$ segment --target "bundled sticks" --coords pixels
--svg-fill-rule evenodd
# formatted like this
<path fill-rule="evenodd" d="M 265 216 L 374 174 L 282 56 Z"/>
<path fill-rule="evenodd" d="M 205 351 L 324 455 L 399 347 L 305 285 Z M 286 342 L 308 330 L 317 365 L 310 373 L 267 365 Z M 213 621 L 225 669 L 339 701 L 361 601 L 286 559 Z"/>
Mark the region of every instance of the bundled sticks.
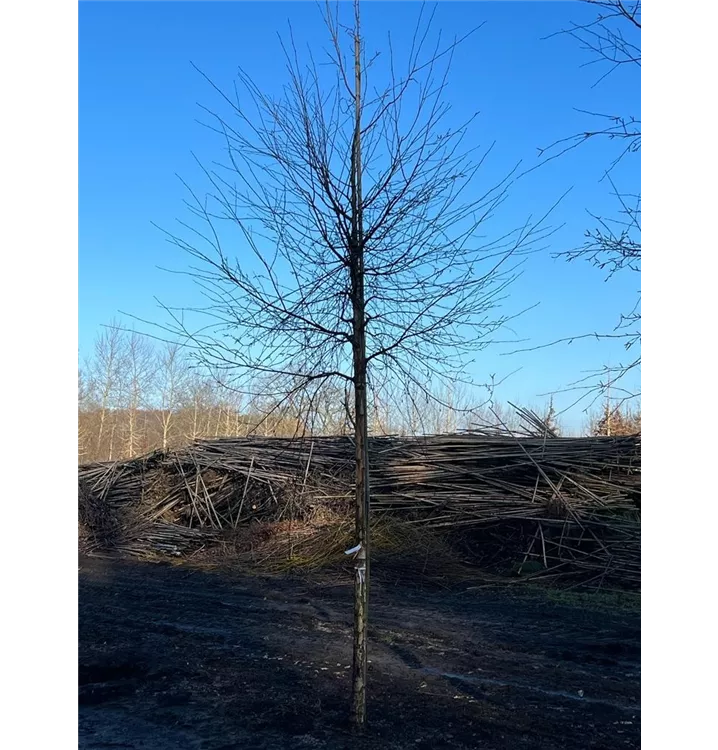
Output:
<path fill-rule="evenodd" d="M 510 536 L 521 528 L 525 546 L 518 570 L 531 570 L 534 576 L 577 576 L 637 585 L 640 581 L 640 436 L 620 437 L 563 438 L 537 432 L 519 437 L 494 431 L 418 437 L 376 437 L 370 439 L 371 499 L 374 515 L 446 532 L 473 535 L 478 540 L 485 529 Z M 324 508 L 336 517 L 351 516 L 354 445 L 348 437 L 308 437 L 299 440 L 251 437 L 198 441 L 183 450 L 167 453 L 156 452 L 130 461 L 80 466 L 80 524 L 87 549 L 112 549 L 130 554 L 187 554 L 202 546 L 211 544 L 252 521 L 267 523 L 309 521 Z"/>

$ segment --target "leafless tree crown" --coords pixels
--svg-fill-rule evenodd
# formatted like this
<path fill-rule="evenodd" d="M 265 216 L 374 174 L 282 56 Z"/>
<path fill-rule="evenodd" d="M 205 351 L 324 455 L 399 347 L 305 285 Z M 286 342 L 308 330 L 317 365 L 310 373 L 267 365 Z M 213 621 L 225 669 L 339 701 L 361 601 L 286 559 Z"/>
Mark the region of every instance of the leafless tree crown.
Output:
<path fill-rule="evenodd" d="M 329 42 L 327 50 L 302 54 L 291 32 L 282 43 L 288 82 L 275 96 L 262 91 L 243 69 L 230 91 L 209 81 L 221 104 L 204 110 L 207 126 L 221 137 L 224 159 L 202 169 L 207 189 L 201 193 L 187 185 L 191 218 L 168 237 L 197 261 L 189 271 L 201 287 L 207 304 L 193 312 L 205 317 L 205 325 L 191 329 L 182 310 L 171 310 L 170 330 L 185 337 L 205 366 L 227 372 L 226 381 L 247 395 L 259 372 L 266 374 L 264 395 L 305 393 L 307 408 L 327 379 L 346 392 L 347 410 L 351 413 L 353 316 L 352 247 L 358 239 L 363 252 L 366 354 L 371 389 L 404 389 L 434 397 L 437 385 L 464 378 L 467 362 L 508 319 L 497 309 L 516 274 L 519 254 L 546 236 L 545 216 L 487 240 L 488 221 L 507 195 L 512 175 L 489 187 L 482 182 L 480 169 L 491 148 L 479 151 L 465 144 L 471 121 L 452 126 L 445 97 L 452 55 L 461 40 L 431 42 L 431 20 L 422 9 L 404 64 L 399 64 L 389 35 L 380 56 L 368 54 L 364 42 L 360 52 L 362 89 L 359 96 L 358 131 L 352 49 L 336 5 L 324 8 Z M 354 138 L 361 138 L 361 203 L 354 205 Z M 377 86 L 380 63 L 386 84 Z M 356 237 L 356 221 L 361 216 L 362 236 Z"/>

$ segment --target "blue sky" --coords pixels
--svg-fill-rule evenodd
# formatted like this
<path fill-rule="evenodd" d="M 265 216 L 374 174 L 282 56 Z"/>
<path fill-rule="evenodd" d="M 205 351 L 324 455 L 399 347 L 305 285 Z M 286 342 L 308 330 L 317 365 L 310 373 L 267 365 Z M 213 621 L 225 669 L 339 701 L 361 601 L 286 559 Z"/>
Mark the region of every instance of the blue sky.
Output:
<path fill-rule="evenodd" d="M 89 353 L 98 330 L 121 311 L 150 319 L 162 319 L 154 297 L 169 305 L 191 306 L 198 295 L 186 278 L 161 271 L 158 267 L 182 268 L 186 261 L 151 223 L 170 228 L 182 217 L 184 192 L 176 173 L 192 184 L 202 183 L 190 151 L 207 161 L 220 156 L 221 143 L 198 123 L 199 104 L 216 105 L 216 97 L 190 63 L 194 63 L 221 86 L 231 85 L 238 64 L 266 91 L 277 92 L 286 79 L 277 36 L 291 22 L 295 39 L 319 50 L 327 39 L 316 4 L 307 2 L 80 2 L 79 10 L 79 356 Z M 573 22 L 592 18 L 591 9 L 574 2 L 440 2 L 433 27 L 447 39 L 483 22 L 484 26 L 457 50 L 447 95 L 457 119 L 478 109 L 481 113 L 472 130 L 472 142 L 487 146 L 496 141 L 485 175 L 488 183 L 521 159 L 523 169 L 537 164 L 537 147 L 596 125 L 576 110 L 640 115 L 640 79 L 637 71 L 620 71 L 592 89 L 602 70 L 584 64 L 590 59 L 568 35 L 543 39 Z M 600 272 L 586 264 L 553 260 L 549 254 L 579 245 L 591 222 L 586 211 L 614 215 L 616 206 L 600 176 L 616 151 L 616 144 L 592 142 L 524 177 L 516 186 L 495 227 L 496 232 L 524 222 L 528 213 L 541 214 L 571 187 L 550 223 L 565 226 L 551 238 L 548 250 L 529 259 L 520 280 L 512 287 L 509 311 L 539 305 L 513 323 L 516 336 L 535 345 L 566 336 L 613 329 L 620 313 L 631 307 L 640 283 L 634 273 L 605 282 Z M 479 378 L 495 372 L 499 378 L 521 367 L 501 388 L 498 396 L 527 403 L 541 401 L 540 394 L 563 387 L 586 371 L 625 360 L 620 345 L 587 341 L 513 356 L 501 356 L 510 346 L 481 352 L 475 373 Z M 415 2 L 364 2 L 362 20 L 367 48 L 381 50 L 389 30 L 399 48 L 419 9 Z M 622 187 L 638 192 L 641 166 L 635 158 L 623 164 L 617 176 Z M 582 422 L 579 410 L 566 417 L 571 426 Z M 556 397 L 560 406 L 570 403 L 567 395 Z"/>

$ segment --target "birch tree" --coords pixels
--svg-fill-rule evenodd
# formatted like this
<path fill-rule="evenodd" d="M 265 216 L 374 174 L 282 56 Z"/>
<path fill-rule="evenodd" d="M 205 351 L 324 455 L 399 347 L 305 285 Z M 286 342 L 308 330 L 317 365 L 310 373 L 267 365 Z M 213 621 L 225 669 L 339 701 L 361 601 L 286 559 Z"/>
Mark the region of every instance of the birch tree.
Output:
<path fill-rule="evenodd" d="M 163 451 L 168 450 L 177 412 L 181 406 L 189 375 L 188 364 L 183 354 L 182 348 L 177 343 L 167 342 L 162 346 L 157 357 L 157 388 L 159 403 L 159 410 L 158 415 L 161 432 L 161 447 Z"/>
<path fill-rule="evenodd" d="M 95 444 L 95 452 L 98 457 L 105 454 L 103 442 L 109 431 L 114 439 L 115 426 L 113 410 L 119 407 L 120 397 L 120 382 L 124 356 L 123 333 L 113 320 L 101 333 L 95 341 L 94 354 L 90 376 L 93 380 L 98 393 L 99 409 L 97 434 Z M 108 453 L 111 461 L 113 450 L 113 439 L 111 439 Z"/>
<path fill-rule="evenodd" d="M 147 338 L 132 330 L 124 339 L 123 365 L 119 380 L 122 389 L 126 423 L 124 442 L 124 452 L 126 457 L 133 457 L 143 452 L 147 447 L 143 436 L 147 433 L 143 429 L 139 410 L 148 405 L 147 397 L 153 389 L 153 380 L 156 374 L 153 348 Z"/>

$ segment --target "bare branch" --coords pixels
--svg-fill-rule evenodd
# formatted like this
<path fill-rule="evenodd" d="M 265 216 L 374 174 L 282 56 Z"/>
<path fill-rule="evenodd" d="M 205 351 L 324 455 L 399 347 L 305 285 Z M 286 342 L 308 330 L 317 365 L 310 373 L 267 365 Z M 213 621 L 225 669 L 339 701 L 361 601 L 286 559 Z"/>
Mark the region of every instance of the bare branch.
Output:
<path fill-rule="evenodd" d="M 632 272 L 641 273 L 641 196 L 617 189 L 613 174 L 617 165 L 627 157 L 641 154 L 641 119 L 630 115 L 606 115 L 579 110 L 588 116 L 602 121 L 601 126 L 557 140 L 549 146 L 539 149 L 540 162 L 528 171 L 532 171 L 555 159 L 562 158 L 589 140 L 602 139 L 619 143 L 620 149 L 601 177 L 610 185 L 618 206 L 618 215 L 610 218 L 589 212 L 595 226 L 586 231 L 584 244 L 553 255 L 568 261 L 584 260 L 606 273 L 608 279 L 618 273 Z M 577 40 L 591 55 L 591 62 L 608 64 L 608 71 L 594 85 L 618 68 L 627 65 L 640 67 L 641 0 L 584 0 L 588 4 L 598 9 L 598 15 L 590 23 L 574 25 L 555 34 L 567 34 Z M 592 333 L 566 337 L 548 343 L 516 350 L 507 354 L 529 351 L 587 338 L 599 340 L 622 340 L 625 349 L 640 348 L 641 336 L 640 292 L 630 312 L 621 314 L 613 333 L 606 334 Z M 594 372 L 563 390 L 580 391 L 581 395 L 568 409 L 583 399 L 598 398 L 617 382 L 640 369 L 640 356 L 627 364 Z M 641 396 L 631 388 L 629 398 Z"/>

